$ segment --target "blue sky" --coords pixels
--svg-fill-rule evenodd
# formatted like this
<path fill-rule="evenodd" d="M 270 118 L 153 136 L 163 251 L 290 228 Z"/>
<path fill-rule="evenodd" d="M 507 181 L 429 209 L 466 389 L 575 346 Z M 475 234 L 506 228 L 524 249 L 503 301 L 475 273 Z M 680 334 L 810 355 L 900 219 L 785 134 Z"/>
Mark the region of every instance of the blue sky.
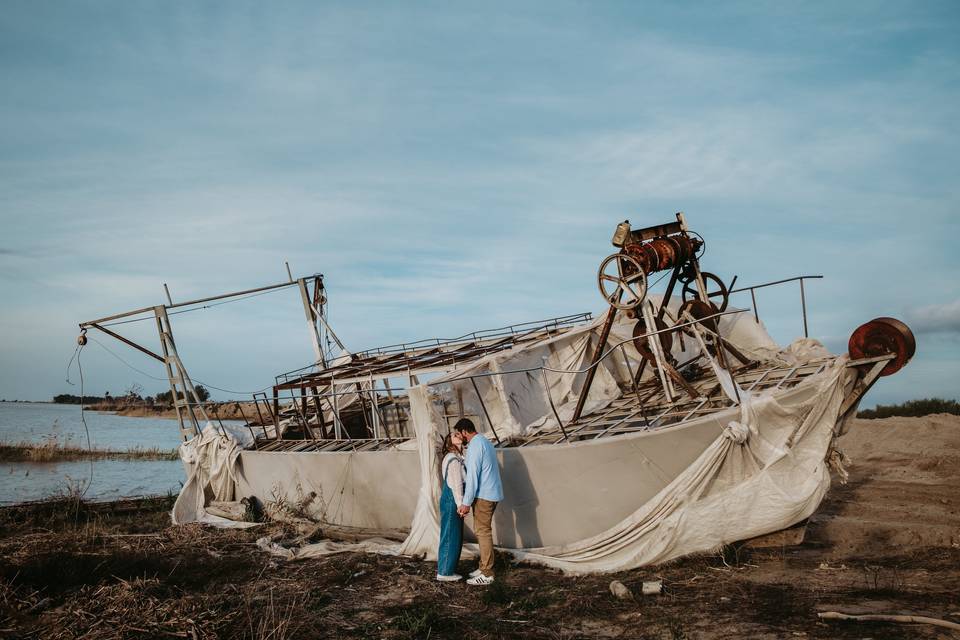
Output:
<path fill-rule="evenodd" d="M 165 281 L 177 300 L 284 280 L 286 259 L 297 274 L 325 273 L 334 326 L 349 347 L 358 348 L 603 308 L 594 279 L 616 223 L 628 217 L 636 226 L 669 221 L 678 209 L 709 242 L 703 267 L 745 285 L 808 273 L 827 276 L 808 286 L 811 334 L 841 352 L 856 325 L 880 314 L 904 318 L 918 334 L 918 355 L 904 371 L 879 383 L 864 405 L 935 395 L 956 398 L 960 367 L 959 236 L 960 6 L 954 2 L 716 3 L 255 3 L 5 2 L 0 31 L 0 398 L 38 399 L 76 390 L 63 380 L 79 320 L 162 302 Z M 182 356 L 194 377 L 231 390 L 260 389 L 278 372 L 308 363 L 311 352 L 296 293 L 287 291 L 174 318 Z M 133 372 L 93 342 L 82 354 L 88 390 L 122 392 L 132 381 L 159 392 L 164 384 Z M 785 343 L 801 333 L 797 290 L 761 296 L 758 304 L 774 337 Z M 159 365 L 106 337 L 97 338 L 135 366 L 159 378 Z M 156 346 L 149 326 L 129 325 L 129 334 Z"/>

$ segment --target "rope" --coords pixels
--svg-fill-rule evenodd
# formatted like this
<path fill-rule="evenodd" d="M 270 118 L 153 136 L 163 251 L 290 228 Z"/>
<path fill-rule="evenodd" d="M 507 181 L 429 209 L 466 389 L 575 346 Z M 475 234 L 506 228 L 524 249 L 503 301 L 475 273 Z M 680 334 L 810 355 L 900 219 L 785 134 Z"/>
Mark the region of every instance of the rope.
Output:
<path fill-rule="evenodd" d="M 90 335 L 90 339 L 97 343 L 101 347 L 123 364 L 134 371 L 146 377 L 157 381 L 168 382 L 168 378 L 162 378 L 154 376 L 143 371 L 134 366 L 125 360 L 101 342 Z M 264 391 L 273 387 L 267 386 L 256 391 L 241 391 L 225 389 L 212 385 L 199 379 L 194 378 L 194 381 L 207 388 L 213 389 L 227 393 L 250 395 Z"/>
<path fill-rule="evenodd" d="M 89 463 L 90 469 L 88 482 L 78 498 L 83 499 L 92 484 L 94 475 L 94 462 L 92 454 L 92 448 L 88 425 L 85 419 L 84 410 L 84 380 L 80 355 L 83 345 L 79 345 L 75 353 L 79 373 L 80 383 L 80 412 L 81 420 L 85 430 L 88 452 L 91 452 Z"/>
<path fill-rule="evenodd" d="M 65 381 L 72 386 L 75 386 L 73 382 L 70 379 L 70 372 L 72 365 L 74 361 L 77 357 L 81 347 L 79 342 L 73 354 L 68 363 L 66 370 L 66 376 Z"/>
<path fill-rule="evenodd" d="M 105 350 L 116 359 L 129 368 L 146 377 L 155 380 L 163 382 L 167 382 L 168 378 L 160 378 L 147 373 L 130 364 L 97 339 L 91 336 L 88 337 Z"/>

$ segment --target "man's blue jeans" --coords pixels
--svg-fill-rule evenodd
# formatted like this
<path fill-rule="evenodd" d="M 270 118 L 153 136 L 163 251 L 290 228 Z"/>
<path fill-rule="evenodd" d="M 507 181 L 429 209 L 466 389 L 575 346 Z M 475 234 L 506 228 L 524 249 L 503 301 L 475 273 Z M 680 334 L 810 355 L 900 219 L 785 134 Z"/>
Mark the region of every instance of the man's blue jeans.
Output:
<path fill-rule="evenodd" d="M 455 574 L 461 556 L 464 520 L 457 514 L 457 508 L 452 491 L 444 480 L 440 504 L 440 539 L 438 553 L 438 563 L 437 574 L 446 576 Z"/>

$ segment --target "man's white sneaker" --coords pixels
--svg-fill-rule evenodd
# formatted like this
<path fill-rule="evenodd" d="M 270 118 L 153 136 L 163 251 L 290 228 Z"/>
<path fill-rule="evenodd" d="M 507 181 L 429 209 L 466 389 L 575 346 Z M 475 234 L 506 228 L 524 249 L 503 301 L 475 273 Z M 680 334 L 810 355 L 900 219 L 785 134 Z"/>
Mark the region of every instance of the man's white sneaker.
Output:
<path fill-rule="evenodd" d="M 458 574 L 444 575 L 437 574 L 436 580 L 442 582 L 455 582 L 461 580 L 462 576 Z"/>
<path fill-rule="evenodd" d="M 481 574 L 467 580 L 467 584 L 472 585 L 487 585 L 492 584 L 495 580 L 493 576 L 488 576 Z"/>
<path fill-rule="evenodd" d="M 482 575 L 483 575 L 481 570 L 477 569 L 475 570 L 474 570 L 469 573 L 469 577 L 472 578 Z"/>

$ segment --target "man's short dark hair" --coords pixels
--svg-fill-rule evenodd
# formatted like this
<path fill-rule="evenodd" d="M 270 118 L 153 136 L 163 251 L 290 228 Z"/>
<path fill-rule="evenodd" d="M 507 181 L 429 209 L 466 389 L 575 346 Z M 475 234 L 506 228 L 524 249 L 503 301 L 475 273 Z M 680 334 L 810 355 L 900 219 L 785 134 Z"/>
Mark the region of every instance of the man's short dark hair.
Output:
<path fill-rule="evenodd" d="M 470 419 L 466 418 L 461 418 L 454 426 L 454 430 L 462 432 L 471 433 L 476 433 L 476 428 L 474 424 Z"/>

